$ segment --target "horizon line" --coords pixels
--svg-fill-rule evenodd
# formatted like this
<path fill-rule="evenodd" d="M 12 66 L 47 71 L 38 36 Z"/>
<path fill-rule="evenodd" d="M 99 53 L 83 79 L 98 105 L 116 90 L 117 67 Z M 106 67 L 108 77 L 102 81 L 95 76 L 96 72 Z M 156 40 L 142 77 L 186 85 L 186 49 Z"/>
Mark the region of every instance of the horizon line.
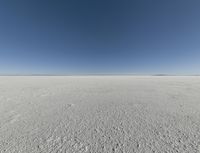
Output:
<path fill-rule="evenodd" d="M 43 73 L 39 74 L 41 73 L 27 74 L 10 74 L 6 73 L 8 74 L 0 74 L 0 76 L 200 76 L 200 74 L 169 74 L 161 73 L 145 74 L 139 73 L 141 74 L 137 73 L 82 73 L 66 74 L 51 74 Z"/>

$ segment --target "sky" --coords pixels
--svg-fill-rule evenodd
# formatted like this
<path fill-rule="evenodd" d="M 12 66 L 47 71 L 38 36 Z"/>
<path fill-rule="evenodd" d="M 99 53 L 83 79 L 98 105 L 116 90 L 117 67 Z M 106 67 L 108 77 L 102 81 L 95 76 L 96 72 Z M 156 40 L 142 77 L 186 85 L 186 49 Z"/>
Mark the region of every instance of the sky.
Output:
<path fill-rule="evenodd" d="M 90 74 L 88 73 L 109 74 L 171 74 L 200 74 L 200 0 L 0 0 L 0 74 Z"/>

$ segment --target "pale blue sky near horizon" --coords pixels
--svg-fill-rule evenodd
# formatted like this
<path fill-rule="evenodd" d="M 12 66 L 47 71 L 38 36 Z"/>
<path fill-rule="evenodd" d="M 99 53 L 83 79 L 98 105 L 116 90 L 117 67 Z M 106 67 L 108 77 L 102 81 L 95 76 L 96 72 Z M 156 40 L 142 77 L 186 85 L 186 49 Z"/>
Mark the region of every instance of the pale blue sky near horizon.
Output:
<path fill-rule="evenodd" d="M 160 74 L 200 74 L 200 0 L 99 0 L 20 0 L 16 1 L 12 0 L 0 0 L 0 74 L 84 74 L 91 74 L 95 73 L 100 74 Z"/>

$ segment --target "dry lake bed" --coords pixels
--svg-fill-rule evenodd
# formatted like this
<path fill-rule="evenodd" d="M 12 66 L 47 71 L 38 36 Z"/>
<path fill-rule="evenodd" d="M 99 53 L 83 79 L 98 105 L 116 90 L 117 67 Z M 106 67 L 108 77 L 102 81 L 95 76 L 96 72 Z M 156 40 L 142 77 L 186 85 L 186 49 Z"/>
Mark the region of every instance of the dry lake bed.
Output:
<path fill-rule="evenodd" d="M 200 77 L 196 76 L 8 76 L 0 76 L 0 152 L 3 153 L 196 153 L 200 152 Z"/>

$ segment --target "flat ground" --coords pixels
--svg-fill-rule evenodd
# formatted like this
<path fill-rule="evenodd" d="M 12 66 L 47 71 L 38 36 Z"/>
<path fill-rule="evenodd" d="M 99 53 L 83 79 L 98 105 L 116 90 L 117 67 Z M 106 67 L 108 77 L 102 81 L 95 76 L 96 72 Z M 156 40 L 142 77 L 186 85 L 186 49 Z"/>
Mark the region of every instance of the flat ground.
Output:
<path fill-rule="evenodd" d="M 200 77 L 150 76 L 49 76 L 28 76 L 24 77 L 18 76 L 6 77 L 0 77 L 0 153 L 7 153 L 135 153 L 196 153 L 200 152 Z"/>

